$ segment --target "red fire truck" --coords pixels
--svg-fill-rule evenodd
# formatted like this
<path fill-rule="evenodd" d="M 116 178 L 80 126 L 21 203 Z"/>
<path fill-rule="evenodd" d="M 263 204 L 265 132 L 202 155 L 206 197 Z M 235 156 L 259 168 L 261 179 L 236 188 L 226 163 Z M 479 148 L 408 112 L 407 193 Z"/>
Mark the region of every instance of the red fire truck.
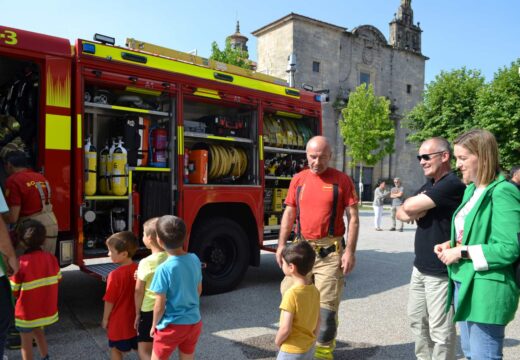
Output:
<path fill-rule="evenodd" d="M 261 250 L 275 251 L 269 241 L 277 238 L 284 197 L 291 177 L 305 166 L 305 143 L 311 136 L 321 133 L 321 102 L 315 93 L 288 87 L 283 81 L 247 70 L 131 40 L 126 47 L 116 47 L 112 38 L 97 36 L 95 41 L 79 40 L 73 45 L 66 39 L 0 26 L 0 155 L 13 148 L 23 148 L 31 157 L 34 168 L 46 175 L 53 191 L 53 206 L 59 222 L 59 242 L 57 252 L 61 265 L 76 264 L 84 271 L 104 277 L 113 269 L 112 265 L 91 260 L 108 256 L 104 240 L 113 232 L 128 230 L 140 235 L 144 220 L 165 214 L 174 214 L 184 219 L 189 230 L 187 249 L 197 254 L 205 265 L 203 286 L 206 293 L 215 293 L 231 290 L 241 281 L 249 265 L 259 266 Z M 147 255 L 143 245 L 137 255 Z"/>

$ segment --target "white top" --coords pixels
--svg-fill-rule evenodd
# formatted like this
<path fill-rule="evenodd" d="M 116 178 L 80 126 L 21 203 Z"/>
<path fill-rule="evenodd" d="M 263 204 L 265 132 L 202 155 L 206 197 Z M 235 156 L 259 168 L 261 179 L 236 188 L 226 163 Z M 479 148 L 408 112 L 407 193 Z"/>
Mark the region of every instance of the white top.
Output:
<path fill-rule="evenodd" d="M 457 244 L 461 244 L 463 239 L 464 231 L 464 223 L 467 216 L 471 211 L 481 196 L 485 189 L 486 188 L 477 188 L 470 199 L 460 211 L 456 214 L 454 221 L 456 237 Z M 488 265 L 487 261 L 484 256 L 481 245 L 473 245 L 468 247 L 468 251 L 473 262 L 473 266 L 476 271 L 481 271 L 488 270 Z"/>

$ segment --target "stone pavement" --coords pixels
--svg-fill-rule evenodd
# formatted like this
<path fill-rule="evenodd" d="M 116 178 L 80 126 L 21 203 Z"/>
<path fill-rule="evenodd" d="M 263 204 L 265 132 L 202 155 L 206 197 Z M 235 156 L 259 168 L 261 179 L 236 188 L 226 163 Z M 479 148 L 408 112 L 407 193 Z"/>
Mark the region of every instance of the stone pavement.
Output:
<path fill-rule="evenodd" d="M 390 226 L 389 210 L 384 212 L 382 232 L 373 230 L 372 211 L 362 210 L 361 215 L 361 230 L 358 245 L 356 268 L 348 278 L 340 309 L 340 318 L 336 359 L 347 360 L 366 360 L 413 359 L 413 342 L 406 317 L 407 289 L 413 261 L 413 250 L 414 226 L 406 225 L 403 233 L 386 231 Z M 282 276 L 272 253 L 263 253 L 260 268 L 250 268 L 242 284 L 235 291 L 225 294 L 203 297 L 201 301 L 201 308 L 204 324 L 203 333 L 198 345 L 196 358 L 209 360 L 276 359 L 274 341 L 279 315 L 278 306 L 280 301 L 279 286 Z M 64 273 L 64 278 L 60 288 L 60 321 L 47 330 L 51 359 L 85 359 L 93 360 L 109 359 L 105 331 L 99 327 L 102 314 L 104 284 L 70 266 Z M 504 353 L 506 359 L 520 359 L 520 320 L 517 319 L 507 326 Z M 19 352 L 8 351 L 9 360 L 20 359 Z M 134 352 L 126 359 L 138 359 Z"/>

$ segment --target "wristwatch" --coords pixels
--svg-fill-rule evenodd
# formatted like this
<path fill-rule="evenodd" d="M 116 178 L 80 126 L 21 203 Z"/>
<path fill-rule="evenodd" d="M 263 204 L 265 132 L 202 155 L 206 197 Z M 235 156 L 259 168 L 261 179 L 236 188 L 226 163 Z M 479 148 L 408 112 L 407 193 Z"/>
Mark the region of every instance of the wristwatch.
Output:
<path fill-rule="evenodd" d="M 468 246 L 462 246 L 461 249 L 461 258 L 465 259 L 469 259 L 469 255 Z"/>

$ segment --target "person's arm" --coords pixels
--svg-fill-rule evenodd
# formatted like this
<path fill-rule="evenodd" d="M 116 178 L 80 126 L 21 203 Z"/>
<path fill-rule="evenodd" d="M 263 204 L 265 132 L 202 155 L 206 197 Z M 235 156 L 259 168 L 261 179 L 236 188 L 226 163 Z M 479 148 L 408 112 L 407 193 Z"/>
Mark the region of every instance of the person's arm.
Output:
<path fill-rule="evenodd" d="M 418 195 L 408 198 L 403 204 L 401 208 L 409 217 L 416 218 L 420 215 L 431 209 L 436 207 L 435 202 L 428 196 L 424 194 L 418 194 Z"/>
<path fill-rule="evenodd" d="M 287 339 L 291 332 L 294 315 L 293 313 L 285 311 L 286 310 L 281 310 L 281 317 L 278 331 L 275 338 L 275 343 L 278 348 L 280 348 L 285 340 Z"/>
<path fill-rule="evenodd" d="M 346 210 L 348 221 L 348 234 L 347 239 L 346 248 L 343 255 L 341 259 L 341 267 L 345 275 L 349 274 L 353 269 L 355 265 L 355 253 L 357 245 L 359 230 L 359 217 L 358 208 L 356 204 L 349 206 Z"/>
<path fill-rule="evenodd" d="M 479 239 L 478 244 L 470 245 L 466 247 L 469 255 L 468 259 L 472 260 L 475 271 L 485 271 L 503 268 L 512 264 L 520 256 L 520 249 L 518 241 L 518 234 L 520 230 L 520 193 L 518 190 L 512 187 L 501 187 L 497 185 L 492 194 L 491 214 L 490 218 L 491 224 L 491 231 L 488 239 Z M 462 246 L 451 248 L 444 250 L 439 256 L 440 260 L 447 265 L 460 261 Z M 475 222 L 471 226 L 479 227 L 479 223 Z"/>
<path fill-rule="evenodd" d="M 198 289 L 197 289 L 199 296 L 201 295 L 202 291 L 202 285 L 201 281 L 198 285 Z"/>
<path fill-rule="evenodd" d="M 164 314 L 165 310 L 166 298 L 166 294 L 164 293 L 156 293 L 155 303 L 154 305 L 153 316 L 152 325 L 150 331 L 150 337 L 154 336 L 155 329 L 157 325 L 162 318 Z"/>
<path fill-rule="evenodd" d="M 426 195 L 421 193 L 415 196 L 408 198 L 399 208 L 396 214 L 397 219 L 406 222 L 411 222 L 423 217 L 429 209 L 436 207 L 435 202 L 431 198 Z"/>
<path fill-rule="evenodd" d="M 17 205 L 14 205 L 10 206 L 9 211 L 3 214 L 2 215 L 5 221 L 6 222 L 10 224 L 14 224 L 18 221 L 20 212 L 21 206 Z"/>
<path fill-rule="evenodd" d="M 135 309 L 135 317 L 134 328 L 137 329 L 140 321 L 140 311 L 144 297 L 146 286 L 146 282 L 141 280 L 137 277 L 134 295 Z"/>
<path fill-rule="evenodd" d="M 287 205 L 284 211 L 281 222 L 277 248 L 276 255 L 276 260 L 281 269 L 282 266 L 282 251 L 285 247 L 287 241 L 292 231 L 296 217 L 296 208 L 291 206 Z"/>
<path fill-rule="evenodd" d="M 104 304 L 104 310 L 103 314 L 102 325 L 101 323 L 103 329 L 107 329 L 109 320 L 114 304 L 107 301 L 105 301 Z"/>
<path fill-rule="evenodd" d="M 19 263 L 16 257 L 16 255 L 13 247 L 11 241 L 6 225 L 3 219 L 0 218 L 0 252 L 7 258 L 7 262 L 9 267 L 12 272 L 7 275 L 13 275 L 17 273 L 19 268 Z"/>

